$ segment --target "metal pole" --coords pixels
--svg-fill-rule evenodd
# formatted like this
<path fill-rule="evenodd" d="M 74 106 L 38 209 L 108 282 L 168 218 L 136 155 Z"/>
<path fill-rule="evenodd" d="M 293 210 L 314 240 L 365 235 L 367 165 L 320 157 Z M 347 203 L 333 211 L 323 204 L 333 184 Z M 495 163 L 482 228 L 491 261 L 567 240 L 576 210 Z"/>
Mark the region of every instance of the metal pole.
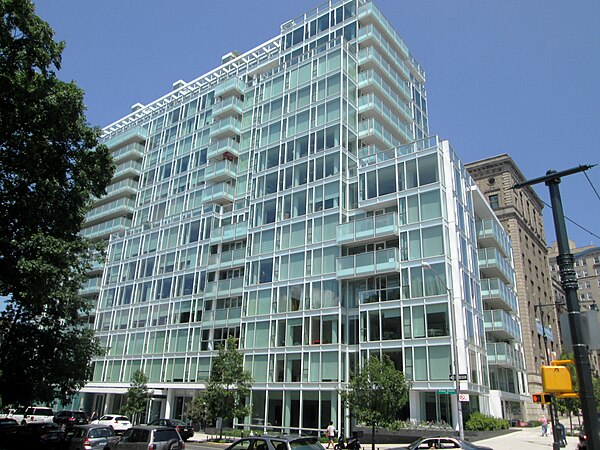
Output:
<path fill-rule="evenodd" d="M 577 282 L 574 267 L 574 258 L 570 251 L 559 186 L 560 177 L 547 179 L 545 183 L 549 188 L 554 222 L 559 253 L 557 260 L 559 267 L 562 285 L 565 292 L 566 304 L 568 312 L 569 325 L 577 373 L 579 382 L 579 393 L 584 421 L 584 427 L 588 442 L 588 449 L 600 450 L 600 440 L 596 406 L 593 391 L 588 349 L 584 341 L 581 326 L 580 306 L 577 296 Z M 547 175 L 555 174 L 555 171 L 548 171 Z"/>
<path fill-rule="evenodd" d="M 560 442 L 557 435 L 556 430 L 556 424 L 557 418 L 554 413 L 555 412 L 554 397 L 553 397 L 551 402 L 548 406 L 548 411 L 550 415 L 552 428 L 553 444 L 553 450 L 560 450 Z M 544 314 L 541 308 L 542 306 L 540 297 L 538 300 L 538 305 L 533 305 L 539 309 L 540 313 L 540 318 L 542 329 L 542 335 L 544 342 L 546 363 L 549 365 L 550 363 L 550 358 L 548 348 L 544 319 Z"/>
<path fill-rule="evenodd" d="M 433 269 L 430 264 L 426 262 L 422 264 L 424 268 L 431 271 L 445 289 L 449 297 L 450 320 L 452 345 L 451 345 L 453 357 L 455 392 L 457 407 L 457 421 L 459 437 L 464 440 L 464 433 L 462 407 L 460 399 L 460 386 L 458 352 L 458 342 L 454 306 L 454 299 L 453 292 L 446 283 Z"/>

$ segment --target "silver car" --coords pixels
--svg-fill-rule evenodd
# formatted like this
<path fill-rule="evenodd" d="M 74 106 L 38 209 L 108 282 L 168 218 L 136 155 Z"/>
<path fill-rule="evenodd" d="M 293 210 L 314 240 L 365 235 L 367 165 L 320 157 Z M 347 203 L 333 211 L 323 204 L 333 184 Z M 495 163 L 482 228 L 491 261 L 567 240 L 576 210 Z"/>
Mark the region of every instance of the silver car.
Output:
<path fill-rule="evenodd" d="M 116 450 L 146 450 L 150 449 L 155 450 L 182 450 L 186 447 L 184 442 L 176 429 L 172 427 L 167 427 L 140 425 L 128 429 L 118 442 L 116 446 Z"/>
<path fill-rule="evenodd" d="M 65 437 L 65 448 L 69 450 L 100 450 L 113 449 L 119 438 L 115 433 L 111 426 L 92 424 L 90 425 L 76 425 Z"/>

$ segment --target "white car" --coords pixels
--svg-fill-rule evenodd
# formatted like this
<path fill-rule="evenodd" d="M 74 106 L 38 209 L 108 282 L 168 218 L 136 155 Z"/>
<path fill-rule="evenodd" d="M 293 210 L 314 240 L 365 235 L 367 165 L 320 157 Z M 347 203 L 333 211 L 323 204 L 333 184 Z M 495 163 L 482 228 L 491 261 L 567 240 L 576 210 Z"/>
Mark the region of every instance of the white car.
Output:
<path fill-rule="evenodd" d="M 15 420 L 20 424 L 31 423 L 39 423 L 44 422 L 46 423 L 53 422 L 54 414 L 53 410 L 51 408 L 39 406 L 30 406 L 32 407 L 22 408 L 23 407 L 17 408 L 11 415 L 7 416 Z"/>
<path fill-rule="evenodd" d="M 97 420 L 90 422 L 93 424 L 98 424 L 111 426 L 115 432 L 115 433 L 120 434 L 124 433 L 128 429 L 132 426 L 131 422 L 126 416 L 114 414 L 108 414 L 104 415 Z"/>

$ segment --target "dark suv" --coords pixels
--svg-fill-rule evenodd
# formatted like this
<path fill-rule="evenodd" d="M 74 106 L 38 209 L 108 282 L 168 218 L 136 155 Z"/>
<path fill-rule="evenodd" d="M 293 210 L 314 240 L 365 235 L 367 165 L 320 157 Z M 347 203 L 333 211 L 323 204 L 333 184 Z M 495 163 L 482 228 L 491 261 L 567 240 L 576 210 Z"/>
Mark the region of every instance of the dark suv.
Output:
<path fill-rule="evenodd" d="M 118 441 L 115 448 L 119 450 L 123 449 L 138 450 L 182 450 L 186 447 L 184 442 L 176 429 L 171 427 L 162 427 L 143 425 L 130 427 Z"/>
<path fill-rule="evenodd" d="M 76 425 L 81 425 L 86 424 L 89 422 L 86 414 L 82 411 L 63 410 L 57 413 L 53 418 L 53 422 L 65 428 L 70 428 Z"/>
<path fill-rule="evenodd" d="M 324 450 L 317 437 L 305 436 L 257 436 L 259 435 L 241 439 L 229 446 L 226 450 Z"/>

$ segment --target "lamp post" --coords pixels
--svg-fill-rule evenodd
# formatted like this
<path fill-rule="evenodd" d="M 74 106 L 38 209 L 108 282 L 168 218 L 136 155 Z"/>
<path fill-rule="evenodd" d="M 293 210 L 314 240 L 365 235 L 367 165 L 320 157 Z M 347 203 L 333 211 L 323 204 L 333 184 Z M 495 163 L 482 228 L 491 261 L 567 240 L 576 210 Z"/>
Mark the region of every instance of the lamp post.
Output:
<path fill-rule="evenodd" d="M 464 439 L 464 434 L 462 408 L 460 397 L 460 382 L 458 356 L 458 341 L 456 329 L 456 324 L 454 306 L 454 298 L 453 293 L 446 283 L 427 262 L 423 262 L 422 267 L 427 270 L 431 271 L 436 279 L 440 282 L 445 289 L 449 298 L 450 320 L 450 330 L 452 343 L 451 347 L 452 351 L 454 374 L 450 377 L 454 379 L 455 385 L 455 392 L 457 408 L 457 425 L 460 439 Z"/>

